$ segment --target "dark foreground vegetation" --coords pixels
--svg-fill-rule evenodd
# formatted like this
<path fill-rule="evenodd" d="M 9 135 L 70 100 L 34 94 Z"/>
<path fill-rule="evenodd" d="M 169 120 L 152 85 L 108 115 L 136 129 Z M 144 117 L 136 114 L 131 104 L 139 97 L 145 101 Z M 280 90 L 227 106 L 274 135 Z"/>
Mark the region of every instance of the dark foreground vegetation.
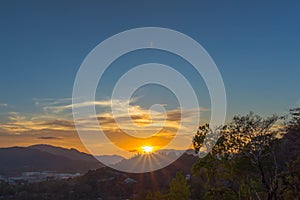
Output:
<path fill-rule="evenodd" d="M 181 182 L 184 181 L 187 187 L 187 184 L 185 178 L 182 174 L 189 174 L 193 165 L 198 161 L 198 158 L 193 155 L 184 154 L 180 158 L 170 165 L 163 169 L 147 173 L 134 173 L 136 174 L 120 172 L 107 167 L 100 168 L 96 170 L 92 170 L 80 177 L 62 180 L 57 180 L 34 183 L 29 184 L 24 182 L 14 185 L 3 182 L 0 185 L 0 199 L 70 199 L 146 199 L 147 195 L 150 195 L 150 191 L 157 191 L 168 190 L 169 184 L 176 175 L 177 172 Z"/>
<path fill-rule="evenodd" d="M 151 173 L 139 174 L 131 174 L 123 173 L 107 168 L 90 171 L 83 176 L 67 180 L 53 181 L 48 181 L 40 183 L 11 185 L 1 181 L 0 190 L 0 199 L 137 199 L 160 200 L 166 199 L 173 200 L 198 199 L 269 199 L 300 200 L 300 108 L 290 110 L 290 115 L 284 117 L 272 116 L 266 118 L 250 113 L 244 116 L 236 116 L 223 127 L 210 127 L 206 125 L 200 126 L 193 140 L 195 151 L 200 153 L 211 148 L 210 154 L 201 159 L 185 154 L 173 164 L 163 169 Z M 220 137 L 214 146 L 215 133 L 218 133 Z"/>
<path fill-rule="evenodd" d="M 175 198 L 171 183 L 169 192 L 158 192 L 150 194 L 149 199 L 255 199 L 277 199 L 296 200 L 300 199 L 300 108 L 290 109 L 289 115 L 281 117 L 275 115 L 266 118 L 250 113 L 244 116 L 236 116 L 229 122 L 225 126 L 212 128 L 207 124 L 199 127 L 197 132 L 193 139 L 195 151 L 198 152 L 202 149 L 211 149 L 210 153 L 205 157 L 199 160 L 192 168 L 192 175 L 191 180 L 186 187 L 178 187 L 175 189 L 179 195 Z M 220 137 L 214 145 L 216 134 L 219 134 Z M 175 181 L 180 182 L 177 176 Z M 186 184 L 182 183 L 181 186 Z"/>

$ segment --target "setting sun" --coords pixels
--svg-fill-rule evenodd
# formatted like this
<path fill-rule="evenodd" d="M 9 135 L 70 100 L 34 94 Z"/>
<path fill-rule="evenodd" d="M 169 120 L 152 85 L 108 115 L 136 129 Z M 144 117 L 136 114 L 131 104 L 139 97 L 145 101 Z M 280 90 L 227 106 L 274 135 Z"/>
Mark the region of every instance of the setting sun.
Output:
<path fill-rule="evenodd" d="M 147 153 L 151 153 L 153 150 L 153 146 L 143 146 L 141 147 L 144 152 Z"/>

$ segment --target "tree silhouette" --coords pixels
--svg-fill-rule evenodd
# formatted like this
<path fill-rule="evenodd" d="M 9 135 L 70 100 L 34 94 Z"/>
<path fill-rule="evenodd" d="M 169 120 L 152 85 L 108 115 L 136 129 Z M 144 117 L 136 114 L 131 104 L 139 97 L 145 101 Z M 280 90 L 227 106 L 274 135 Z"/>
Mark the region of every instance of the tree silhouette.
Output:
<path fill-rule="evenodd" d="M 268 199 L 277 198 L 278 182 L 278 163 L 276 153 L 276 146 L 280 130 L 274 126 L 281 118 L 275 115 L 265 118 L 264 118 L 251 112 L 244 116 L 237 115 L 226 125 L 218 129 L 218 134 L 221 134 L 219 140 L 213 148 L 211 153 L 221 159 L 230 159 L 233 157 L 245 157 L 251 161 L 252 166 L 258 170 L 260 175 L 260 181 L 265 190 L 268 194 Z M 205 136 L 213 131 L 207 124 L 203 126 L 200 126 L 193 140 L 193 142 L 196 152 L 201 149 Z M 248 184 L 253 187 L 249 180 Z"/>

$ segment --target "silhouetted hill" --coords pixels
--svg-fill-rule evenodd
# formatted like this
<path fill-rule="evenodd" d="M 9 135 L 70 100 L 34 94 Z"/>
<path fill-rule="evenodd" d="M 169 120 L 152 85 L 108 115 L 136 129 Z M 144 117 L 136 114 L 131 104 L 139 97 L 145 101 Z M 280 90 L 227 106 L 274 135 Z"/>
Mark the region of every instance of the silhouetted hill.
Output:
<path fill-rule="evenodd" d="M 19 174 L 23 172 L 34 171 L 52 171 L 70 173 L 74 173 L 79 172 L 84 173 L 91 169 L 95 169 L 103 166 L 101 163 L 91 156 L 77 151 L 65 149 L 64 148 L 47 146 L 40 145 L 35 148 L 31 147 L 20 147 L 0 148 L 0 174 L 4 175 L 15 174 Z M 40 150 L 37 148 L 43 147 L 48 150 L 51 149 L 54 153 L 50 153 L 45 150 Z M 64 153 L 57 153 L 62 152 Z"/>
<path fill-rule="evenodd" d="M 28 147 L 28 148 L 40 150 L 40 151 L 50 153 L 54 155 L 62 156 L 68 158 L 72 160 L 75 160 L 89 162 L 93 162 L 96 160 L 92 155 L 84 153 L 72 148 L 70 149 L 63 148 L 49 145 L 43 144 L 39 144 L 37 145 L 33 145 Z"/>

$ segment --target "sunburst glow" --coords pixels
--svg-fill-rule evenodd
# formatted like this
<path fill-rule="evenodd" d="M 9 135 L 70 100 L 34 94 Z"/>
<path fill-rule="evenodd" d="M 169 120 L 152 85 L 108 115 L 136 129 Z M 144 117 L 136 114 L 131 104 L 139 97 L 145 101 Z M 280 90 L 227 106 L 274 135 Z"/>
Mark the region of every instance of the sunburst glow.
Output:
<path fill-rule="evenodd" d="M 153 150 L 153 146 L 143 146 L 141 147 L 143 151 L 143 152 L 147 153 L 151 153 Z"/>

